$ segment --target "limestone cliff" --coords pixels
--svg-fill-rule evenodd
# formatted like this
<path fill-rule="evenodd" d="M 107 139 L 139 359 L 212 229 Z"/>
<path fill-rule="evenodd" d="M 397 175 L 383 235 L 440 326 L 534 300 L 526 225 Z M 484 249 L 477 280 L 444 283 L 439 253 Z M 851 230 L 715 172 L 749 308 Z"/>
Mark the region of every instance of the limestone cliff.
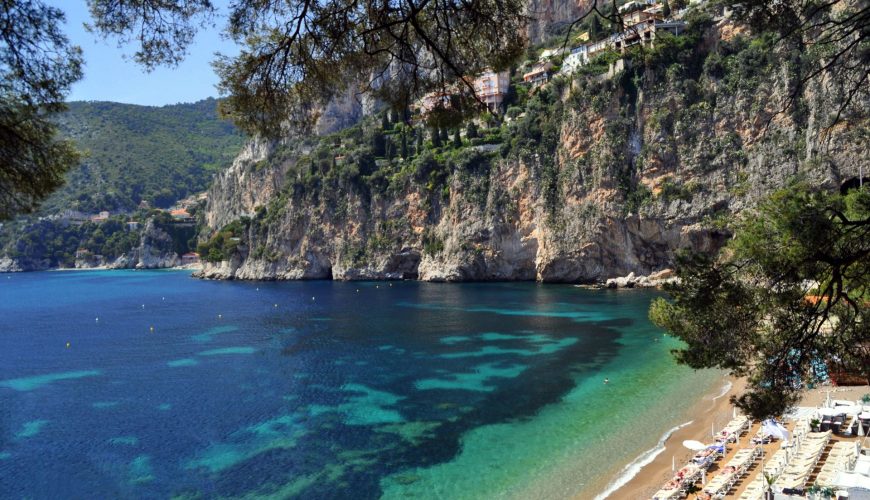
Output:
<path fill-rule="evenodd" d="M 203 244 L 213 252 L 200 276 L 227 279 L 418 279 L 432 281 L 493 280 L 536 280 L 550 282 L 590 282 L 630 273 L 645 274 L 670 266 L 677 249 L 716 250 L 727 236 L 718 221 L 797 179 L 834 188 L 870 166 L 865 144 L 868 130 L 867 103 L 860 102 L 838 123 L 831 126 L 831 103 L 840 99 L 836 88 L 812 86 L 803 89 L 799 107 L 783 111 L 781 107 L 796 78 L 767 43 L 735 35 L 734 27 L 724 21 L 704 27 L 693 46 L 674 44 L 636 61 L 639 66 L 608 78 L 588 72 L 555 80 L 507 113 L 506 123 L 487 129 L 497 149 L 466 137 L 462 147 L 433 147 L 434 155 L 418 151 L 401 158 L 370 159 L 365 150 L 369 134 L 380 124 L 368 123 L 307 146 L 299 140 L 278 144 L 251 143 L 229 170 L 219 177 L 210 191 Z"/>

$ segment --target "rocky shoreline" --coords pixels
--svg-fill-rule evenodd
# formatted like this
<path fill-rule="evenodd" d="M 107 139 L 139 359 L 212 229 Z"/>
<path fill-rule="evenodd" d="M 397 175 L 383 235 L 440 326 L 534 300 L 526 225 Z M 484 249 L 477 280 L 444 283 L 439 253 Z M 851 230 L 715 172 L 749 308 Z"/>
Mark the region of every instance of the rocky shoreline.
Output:
<path fill-rule="evenodd" d="M 106 256 L 95 254 L 83 249 L 76 252 L 74 263 L 70 267 L 54 265 L 49 258 L 12 257 L 8 255 L 0 256 L 0 273 L 35 271 L 39 271 L 55 269 L 156 269 L 175 268 L 181 266 L 181 257 L 172 248 L 172 237 L 154 224 L 153 219 L 149 219 L 141 233 L 138 246 L 118 256 Z"/>

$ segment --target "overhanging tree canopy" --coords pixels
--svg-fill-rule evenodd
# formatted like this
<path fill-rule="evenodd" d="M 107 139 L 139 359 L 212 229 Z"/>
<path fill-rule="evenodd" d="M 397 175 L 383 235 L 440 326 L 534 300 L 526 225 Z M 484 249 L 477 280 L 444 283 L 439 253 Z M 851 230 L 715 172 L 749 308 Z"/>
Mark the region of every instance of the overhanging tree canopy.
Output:
<path fill-rule="evenodd" d="M 811 191 L 805 187 L 795 187 L 777 193 L 756 209 L 743 213 L 734 228 L 735 236 L 716 258 L 705 255 L 682 255 L 676 266 L 681 282 L 667 288 L 672 300 L 657 299 L 650 309 L 651 320 L 687 343 L 686 348 L 675 351 L 678 361 L 694 368 L 722 368 L 749 379 L 748 391 L 733 401 L 753 417 L 762 418 L 779 415 L 798 401 L 801 388 L 821 380 L 833 372 L 856 374 L 870 382 L 870 191 L 856 189 L 845 195 Z"/>
<path fill-rule="evenodd" d="M 244 48 L 237 57 L 219 56 L 214 65 L 221 78 L 220 88 L 227 96 L 223 109 L 246 130 L 275 135 L 281 133 L 283 123 L 307 124 L 322 102 L 348 91 L 370 91 L 394 105 L 406 104 L 429 90 L 450 88 L 460 99 L 455 104 L 460 107 L 474 104 L 473 88 L 462 78 L 472 76 L 486 68 L 503 69 L 516 60 L 525 47 L 525 3 L 521 0 L 402 0 L 385 2 L 376 0 L 250 0 L 233 2 L 225 33 Z M 89 0 L 96 30 L 107 35 L 120 36 L 123 42 L 135 37 L 140 46 L 134 57 L 147 67 L 178 61 L 183 56 L 197 24 L 207 22 L 216 12 L 210 0 Z"/>
<path fill-rule="evenodd" d="M 72 83 L 81 78 L 81 50 L 71 45 L 60 29 L 65 14 L 56 8 L 47 6 L 38 1 L 0 0 L 0 220 L 8 218 L 17 213 L 32 211 L 40 201 L 63 183 L 63 174 L 79 158 L 70 142 L 56 139 L 56 126 L 50 120 L 50 115 L 64 109 L 64 100 Z"/>

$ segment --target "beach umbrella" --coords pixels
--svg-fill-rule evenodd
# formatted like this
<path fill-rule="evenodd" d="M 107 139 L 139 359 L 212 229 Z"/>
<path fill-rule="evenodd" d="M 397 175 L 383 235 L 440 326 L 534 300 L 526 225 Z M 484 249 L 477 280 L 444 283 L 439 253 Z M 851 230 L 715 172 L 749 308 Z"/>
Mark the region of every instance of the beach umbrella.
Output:
<path fill-rule="evenodd" d="M 706 448 L 705 444 L 699 441 L 695 440 L 686 440 L 681 444 L 685 447 L 693 451 L 698 451 L 702 450 Z"/>
<path fill-rule="evenodd" d="M 825 407 L 829 407 L 831 406 L 831 402 L 830 391 L 829 389 L 826 394 L 826 395 Z"/>
<path fill-rule="evenodd" d="M 675 471 L 675 456 L 672 456 L 672 471 Z"/>
<path fill-rule="evenodd" d="M 862 436 L 864 435 L 864 431 L 863 427 L 862 422 L 859 418 L 858 420 L 858 426 L 857 430 L 858 436 Z"/>
<path fill-rule="evenodd" d="M 774 420 L 770 419 L 764 421 L 762 425 L 762 429 L 764 433 L 782 440 L 788 439 L 788 432 L 785 427 L 780 424 Z"/>

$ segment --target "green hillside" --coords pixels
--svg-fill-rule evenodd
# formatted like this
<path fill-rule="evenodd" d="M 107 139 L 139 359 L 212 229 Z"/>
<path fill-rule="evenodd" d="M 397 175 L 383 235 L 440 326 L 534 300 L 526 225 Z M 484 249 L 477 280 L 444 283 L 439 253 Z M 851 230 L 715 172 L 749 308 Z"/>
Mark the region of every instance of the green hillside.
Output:
<path fill-rule="evenodd" d="M 44 203 L 42 213 L 49 214 L 70 208 L 90 213 L 106 210 L 112 211 L 133 209 L 144 199 L 154 206 L 167 207 L 180 198 L 207 188 L 213 174 L 229 164 L 243 143 L 244 137 L 229 121 L 218 119 L 215 98 L 193 103 L 154 107 L 105 102 L 73 102 L 59 121 L 63 133 L 73 139 L 85 155 L 81 165 L 68 174 L 67 183 Z"/>

